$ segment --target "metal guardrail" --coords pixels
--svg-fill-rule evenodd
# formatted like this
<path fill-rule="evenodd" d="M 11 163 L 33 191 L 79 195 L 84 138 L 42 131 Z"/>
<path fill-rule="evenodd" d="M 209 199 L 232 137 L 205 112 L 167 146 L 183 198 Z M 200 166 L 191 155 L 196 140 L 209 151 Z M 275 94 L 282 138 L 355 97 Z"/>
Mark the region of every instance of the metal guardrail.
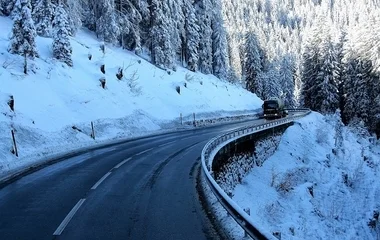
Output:
<path fill-rule="evenodd" d="M 212 165 L 215 156 L 218 152 L 221 149 L 229 143 L 239 138 L 259 132 L 279 126 L 293 122 L 295 120 L 305 116 L 311 112 L 310 109 L 286 109 L 291 112 L 298 112 L 302 114 L 285 118 L 254 126 L 244 127 L 225 133 L 211 139 L 205 146 L 202 151 L 201 156 L 202 168 L 207 178 L 207 181 L 219 201 L 235 220 L 246 232 L 253 239 L 277 239 L 269 232 L 264 229 L 260 229 L 260 227 L 255 225 L 246 212 L 232 200 L 216 182 L 214 178 L 213 179 Z"/>

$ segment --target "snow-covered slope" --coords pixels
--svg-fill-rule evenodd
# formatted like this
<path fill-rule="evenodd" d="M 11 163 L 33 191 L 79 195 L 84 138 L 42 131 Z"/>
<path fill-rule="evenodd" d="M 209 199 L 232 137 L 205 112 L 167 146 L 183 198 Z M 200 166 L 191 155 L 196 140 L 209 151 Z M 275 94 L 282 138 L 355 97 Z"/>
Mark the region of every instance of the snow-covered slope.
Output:
<path fill-rule="evenodd" d="M 255 167 L 233 191 L 234 199 L 242 208 L 251 208 L 251 216 L 256 223 L 272 232 L 281 232 L 283 239 L 379 239 L 380 225 L 378 220 L 374 227 L 368 226 L 376 211 L 380 211 L 380 184 L 379 180 L 380 172 L 380 150 L 378 146 L 369 143 L 367 138 L 362 138 L 344 126 L 342 131 L 343 143 L 342 150 L 334 154 L 336 130 L 336 120 L 332 117 L 325 117 L 316 113 L 312 113 L 287 129 L 281 140 L 276 152 L 268 159 L 264 163 L 262 167 Z"/>
<path fill-rule="evenodd" d="M 95 123 L 97 141 L 105 141 L 111 139 L 141 135 L 166 128 L 173 128 L 181 113 L 189 119 L 194 112 L 198 118 L 235 114 L 259 109 L 262 101 L 244 89 L 219 80 L 213 76 L 190 72 L 180 67 L 175 71 L 167 72 L 157 68 L 134 54 L 116 47 L 106 46 L 104 55 L 100 48 L 101 44 L 91 32 L 82 29 L 71 42 L 73 49 L 73 69 L 52 58 L 52 39 L 38 37 L 37 42 L 40 58 L 28 62 L 29 72 L 27 76 L 23 74 L 24 58 L 7 53 L 8 37 L 12 27 L 12 21 L 8 18 L 0 17 L 0 161 L 0 175 L 20 167 L 25 166 L 48 154 L 94 144 L 93 140 L 89 137 L 91 120 Z M 16 158 L 10 152 L 12 147 L 10 130 L 15 128 L 20 157 Z M 14 96 L 15 112 L 11 112 L 7 103 L 10 95 Z M 124 78 L 120 81 L 116 77 L 119 68 L 124 68 Z M 99 78 L 106 77 L 106 89 L 101 88 Z M 105 63 L 105 74 L 101 73 L 100 68 Z M 83 133 L 73 129 L 74 125 L 83 131 Z M 180 87 L 180 94 L 176 92 L 176 87 Z"/>

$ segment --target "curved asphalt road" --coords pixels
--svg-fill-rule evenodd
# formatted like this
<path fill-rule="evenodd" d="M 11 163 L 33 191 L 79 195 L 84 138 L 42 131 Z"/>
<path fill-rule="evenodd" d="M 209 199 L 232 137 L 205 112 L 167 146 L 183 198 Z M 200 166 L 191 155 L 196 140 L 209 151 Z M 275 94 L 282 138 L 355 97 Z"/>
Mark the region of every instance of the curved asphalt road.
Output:
<path fill-rule="evenodd" d="M 209 139 L 221 133 L 242 126 L 262 123 L 266 120 L 254 120 L 249 122 L 230 124 L 167 134 L 140 139 L 99 150 L 94 150 L 47 167 L 22 178 L 1 189 L 0 190 L 0 239 L 8 240 L 25 239 L 31 240 L 56 239 L 135 239 L 139 240 L 168 239 L 219 239 L 203 211 L 196 191 L 194 169 L 198 166 L 201 150 Z"/>

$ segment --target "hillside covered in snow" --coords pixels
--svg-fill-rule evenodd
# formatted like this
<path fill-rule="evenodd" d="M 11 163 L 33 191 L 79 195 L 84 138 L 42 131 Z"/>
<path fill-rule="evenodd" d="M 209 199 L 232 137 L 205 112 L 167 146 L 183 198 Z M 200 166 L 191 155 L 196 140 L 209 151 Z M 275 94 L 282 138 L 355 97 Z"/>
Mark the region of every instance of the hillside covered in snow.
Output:
<path fill-rule="evenodd" d="M 194 112 L 197 119 L 213 118 L 255 112 L 261 107 L 261 100 L 243 88 L 218 79 L 212 75 L 206 75 L 189 71 L 179 66 L 176 71 L 168 71 L 158 68 L 131 52 L 106 44 L 102 51 L 102 44 L 93 33 L 83 29 L 78 32 L 75 37 L 71 38 L 73 67 L 69 67 L 64 63 L 55 60 L 52 56 L 52 38 L 37 37 L 36 41 L 39 57 L 28 61 L 28 75 L 23 74 L 24 58 L 18 55 L 11 54 L 7 51 L 9 44 L 9 37 L 12 27 L 12 19 L 5 17 L 0 17 L 0 160 L 0 176 L 20 167 L 24 167 L 36 161 L 54 153 L 69 151 L 113 139 L 127 138 L 180 127 L 180 114 L 184 121 L 192 121 Z M 11 129 L 14 129 L 19 153 L 18 159 L 11 153 L 12 145 Z M 91 139 L 91 122 L 94 123 L 96 140 Z M 12 96 L 14 100 L 14 112 L 8 104 Z M 101 85 L 101 80 L 105 78 L 105 89 Z M 100 69 L 103 64 L 105 73 Z M 119 76 L 122 69 L 123 77 Z"/>
<path fill-rule="evenodd" d="M 243 165 L 259 162 L 263 164 L 254 165 L 249 172 L 230 193 L 239 206 L 250 209 L 252 219 L 258 226 L 271 232 L 280 232 L 283 239 L 379 239 L 380 235 L 379 213 L 380 209 L 380 184 L 378 180 L 380 175 L 380 148 L 363 128 L 343 126 L 338 116 L 323 116 L 317 113 L 313 113 L 295 122 L 280 138 L 276 137 L 274 142 L 266 140 L 265 146 L 256 147 L 258 151 L 266 148 L 265 152 L 270 152 L 269 156 L 257 152 L 255 156 L 264 155 L 262 159 L 253 160 L 244 156 Z M 248 168 L 243 166 L 238 169 Z"/>

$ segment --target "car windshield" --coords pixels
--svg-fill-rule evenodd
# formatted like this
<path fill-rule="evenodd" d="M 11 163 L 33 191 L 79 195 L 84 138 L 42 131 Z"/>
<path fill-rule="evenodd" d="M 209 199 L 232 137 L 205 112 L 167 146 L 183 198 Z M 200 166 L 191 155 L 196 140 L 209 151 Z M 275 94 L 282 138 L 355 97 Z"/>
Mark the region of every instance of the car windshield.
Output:
<path fill-rule="evenodd" d="M 272 109 L 279 107 L 278 106 L 277 102 L 275 101 L 265 101 L 264 106 L 265 109 L 271 108 Z"/>

